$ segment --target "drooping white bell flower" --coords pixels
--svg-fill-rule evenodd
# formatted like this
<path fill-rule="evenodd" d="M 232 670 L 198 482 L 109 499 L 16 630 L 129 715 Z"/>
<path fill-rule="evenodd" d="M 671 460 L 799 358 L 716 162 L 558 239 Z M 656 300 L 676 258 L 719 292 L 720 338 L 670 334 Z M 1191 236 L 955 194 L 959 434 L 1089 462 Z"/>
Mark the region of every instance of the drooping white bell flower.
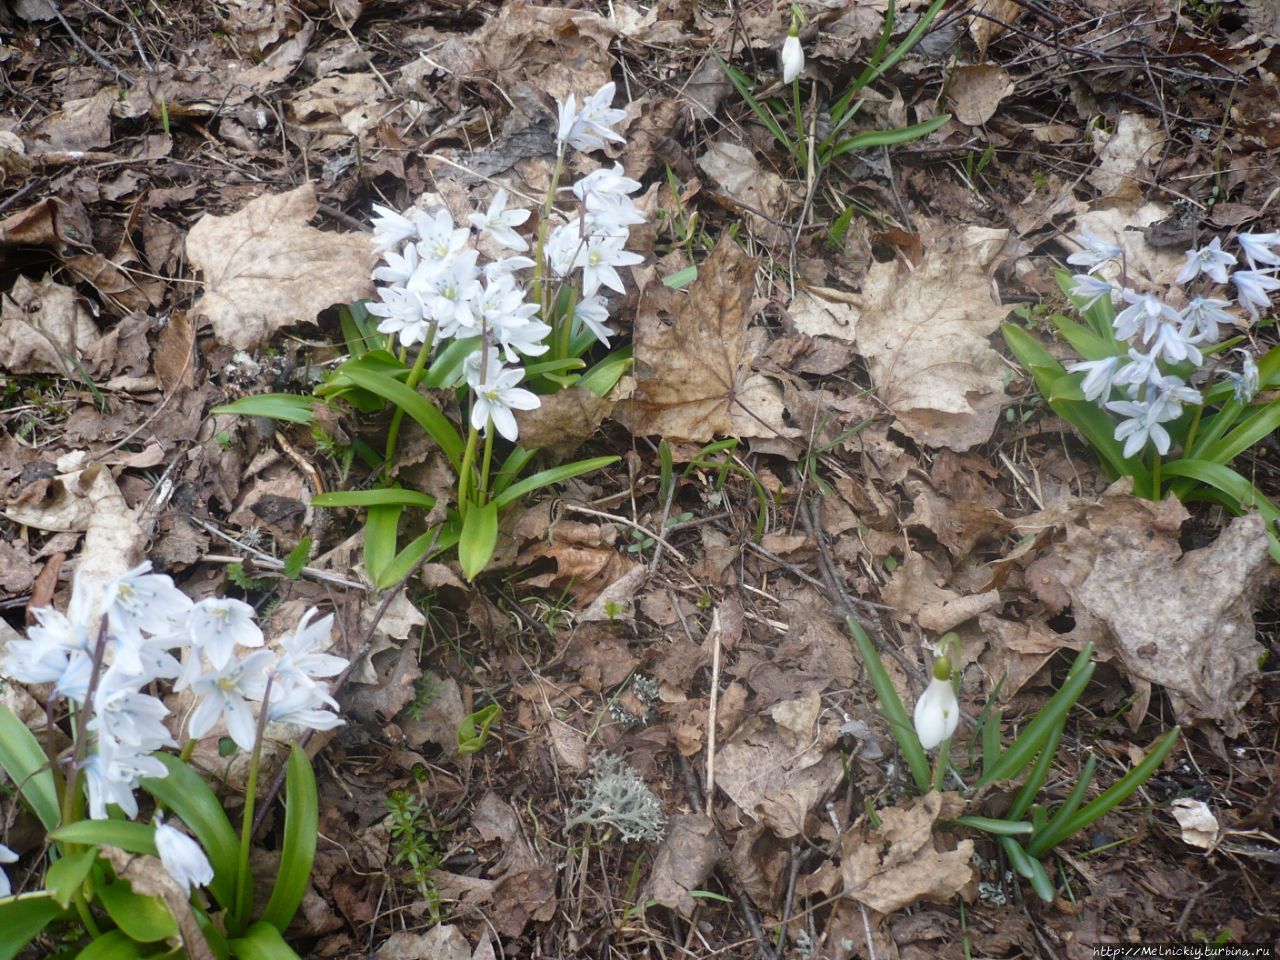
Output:
<path fill-rule="evenodd" d="M 805 65 L 805 59 L 798 35 L 798 24 L 793 20 L 792 26 L 781 48 L 780 57 L 783 84 L 790 84 L 798 77 Z"/>
<path fill-rule="evenodd" d="M 195 840 L 173 827 L 160 822 L 155 831 L 155 840 L 162 864 L 173 880 L 189 895 L 193 886 L 205 886 L 213 880 L 214 871 L 205 853 Z"/>
<path fill-rule="evenodd" d="M 946 657 L 941 657 L 935 662 L 933 679 L 916 704 L 914 714 L 914 725 L 921 745 L 925 750 L 932 749 L 952 737 L 957 727 L 959 718 L 959 705 L 950 678 L 950 665 Z"/>

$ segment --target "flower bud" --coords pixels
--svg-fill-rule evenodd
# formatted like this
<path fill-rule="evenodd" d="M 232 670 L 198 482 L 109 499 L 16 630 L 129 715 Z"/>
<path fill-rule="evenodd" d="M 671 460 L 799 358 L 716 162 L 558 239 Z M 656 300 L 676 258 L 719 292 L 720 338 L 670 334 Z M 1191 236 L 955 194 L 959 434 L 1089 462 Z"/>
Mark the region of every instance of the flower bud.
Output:
<path fill-rule="evenodd" d="M 958 725 L 959 707 L 950 678 L 950 664 L 944 656 L 935 663 L 933 680 L 917 702 L 914 713 L 914 724 L 919 741 L 924 749 L 932 749 L 953 735 Z M 939 675 L 939 668 L 944 671 L 945 675 Z"/>
<path fill-rule="evenodd" d="M 161 823 L 156 827 L 155 840 L 162 864 L 174 881 L 188 894 L 192 886 L 205 886 L 213 880 L 213 870 L 205 854 L 197 842 L 174 827 Z"/>
<path fill-rule="evenodd" d="M 805 59 L 798 35 L 798 23 L 793 19 L 792 25 L 782 47 L 780 55 L 782 78 L 783 83 L 790 83 L 796 79 L 804 68 Z"/>

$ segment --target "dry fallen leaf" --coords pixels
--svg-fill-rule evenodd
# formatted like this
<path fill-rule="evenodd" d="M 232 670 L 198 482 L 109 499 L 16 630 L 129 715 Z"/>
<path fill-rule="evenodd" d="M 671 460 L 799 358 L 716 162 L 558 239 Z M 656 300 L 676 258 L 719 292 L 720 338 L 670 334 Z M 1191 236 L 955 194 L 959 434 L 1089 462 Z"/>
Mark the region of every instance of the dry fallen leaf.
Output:
<path fill-rule="evenodd" d="M 697 904 L 690 892 L 699 889 L 715 867 L 727 854 L 714 822 L 704 814 L 676 814 L 669 819 L 667 833 L 656 854 L 643 900 L 652 899 L 663 905 L 677 910 L 687 918 Z"/>
<path fill-rule="evenodd" d="M 1170 812 L 1180 826 L 1182 841 L 1190 846 L 1212 851 L 1221 837 L 1221 828 L 1214 814 L 1205 803 L 1191 798 L 1184 797 L 1172 800 Z"/>
<path fill-rule="evenodd" d="M 857 824 L 843 835 L 841 871 L 844 879 L 844 893 L 880 913 L 889 913 L 921 900 L 944 903 L 961 890 L 972 878 L 973 841 L 965 839 L 959 842 L 955 850 L 939 851 L 933 843 L 933 826 L 943 814 L 944 796 L 935 791 L 905 807 L 891 807 L 879 810 L 880 826 L 872 830 Z M 955 816 L 960 811 L 949 809 L 944 816 Z"/>
<path fill-rule="evenodd" d="M 725 239 L 699 269 L 699 276 L 687 290 L 677 291 L 657 283 L 649 286 L 642 297 L 635 328 L 636 388 L 631 399 L 618 403 L 614 416 L 635 434 L 656 434 L 673 441 L 706 442 L 720 435 L 771 439 L 794 436 L 799 432 L 782 423 L 782 392 L 772 380 L 751 373 L 750 362 L 756 351 L 746 329 L 752 316 L 755 262 L 744 254 L 734 241 Z"/>
<path fill-rule="evenodd" d="M 977 46 L 979 58 L 985 58 L 988 45 L 1006 29 L 1004 25 L 1012 22 L 1018 18 L 1022 11 L 1022 5 L 1014 0 L 979 0 L 972 7 L 973 17 L 969 25 L 969 33 Z M 977 16 L 983 13 L 987 16 Z"/>
<path fill-rule="evenodd" d="M 1166 140 L 1159 118 L 1146 117 L 1131 113 L 1122 113 L 1116 122 L 1114 131 L 1108 132 L 1101 128 L 1094 130 L 1094 149 L 1099 159 L 1099 166 L 1088 174 L 1087 178 L 1104 197 L 1120 197 L 1135 199 L 1140 196 L 1149 177 L 1149 172 L 1159 159 L 1159 149 Z"/>
<path fill-rule="evenodd" d="M 86 348 L 98 339 L 98 331 L 73 288 L 56 283 L 49 276 L 37 284 L 20 275 L 11 289 L 0 300 L 0 367 L 13 374 L 48 373 L 76 376 L 76 365 Z"/>
<path fill-rule="evenodd" d="M 309 183 L 286 193 L 263 195 L 233 214 L 219 217 L 207 214 L 189 232 L 186 247 L 189 260 L 204 273 L 205 291 L 192 310 L 209 318 L 220 341 L 246 351 L 260 346 L 282 327 L 301 322 L 313 322 L 319 313 L 332 305 L 372 296 L 374 289 L 369 277 L 376 258 L 368 236 L 363 234 L 324 232 L 307 225 L 318 209 L 313 185 Z"/>
<path fill-rule="evenodd" d="M 1170 217 L 1171 209 L 1163 204 L 1120 201 L 1104 205 L 1076 216 L 1076 230 L 1087 229 L 1102 240 L 1119 245 L 1124 251 L 1123 264 L 1130 284 L 1139 279 L 1142 285 L 1156 289 L 1169 285 L 1185 261 L 1182 248 L 1160 249 L 1147 243 L 1142 229 Z M 1099 268 L 1098 273 L 1113 282 L 1119 280 L 1122 268 L 1120 262 L 1111 262 Z"/>
<path fill-rule="evenodd" d="M 1014 81 L 1002 68 L 991 65 L 958 66 L 954 71 L 950 94 L 954 104 L 956 120 L 966 125 L 979 126 L 987 122 L 995 113 L 1001 101 L 1014 91 Z"/>
<path fill-rule="evenodd" d="M 703 171 L 715 179 L 728 196 L 750 209 L 745 214 L 756 230 L 769 237 L 780 229 L 768 217 L 779 221 L 785 216 L 789 202 L 787 185 L 778 174 L 762 168 L 757 153 L 730 139 L 711 143 L 697 162 Z M 760 211 L 768 216 L 762 217 L 749 211 Z"/>

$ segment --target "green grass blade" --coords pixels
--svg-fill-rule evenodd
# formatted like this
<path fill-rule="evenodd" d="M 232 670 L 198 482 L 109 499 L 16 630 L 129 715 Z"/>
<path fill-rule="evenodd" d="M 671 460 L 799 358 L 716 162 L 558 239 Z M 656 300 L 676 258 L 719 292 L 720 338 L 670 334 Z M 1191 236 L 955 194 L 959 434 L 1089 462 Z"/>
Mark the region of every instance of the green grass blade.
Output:
<path fill-rule="evenodd" d="M 1001 836 L 999 841 L 1015 871 L 1020 875 L 1029 880 L 1038 897 L 1045 902 L 1053 902 L 1055 894 L 1054 887 L 1040 863 L 1029 855 L 1013 837 Z"/>
<path fill-rule="evenodd" d="M 321 402 L 314 397 L 289 394 L 263 394 L 241 398 L 231 403 L 214 408 L 211 412 L 215 414 L 233 414 L 247 416 L 260 416 L 300 424 L 311 423 L 314 408 Z"/>
<path fill-rule="evenodd" d="M 280 863 L 272 893 L 261 919 L 282 933 L 287 929 L 308 888 L 317 843 L 318 821 L 318 798 L 314 771 L 305 751 L 295 743 L 291 749 L 286 777 L 284 838 Z"/>
<path fill-rule="evenodd" d="M 423 558 L 429 555 L 439 555 L 457 544 L 459 537 L 459 525 L 455 517 L 441 527 L 433 527 L 406 545 L 383 570 L 381 579 L 375 582 L 380 589 L 391 587 L 403 580 Z"/>
<path fill-rule="evenodd" d="M 516 446 L 503 463 L 499 471 L 491 476 L 491 488 L 493 496 L 497 497 L 511 485 L 536 455 L 538 451 Z"/>
<path fill-rule="evenodd" d="M 713 52 L 713 54 L 733 86 L 769 131 L 786 149 L 790 153 L 794 154 L 794 147 L 790 139 L 767 108 L 760 104 L 751 93 L 746 76 L 725 61 Z"/>
<path fill-rule="evenodd" d="M 1269 403 L 1245 419 L 1233 430 L 1217 441 L 1206 445 L 1197 445 L 1197 452 L 1192 459 L 1205 460 L 1220 464 L 1228 464 L 1237 456 L 1280 430 L 1280 400 Z"/>
<path fill-rule="evenodd" d="M 112 930 L 93 940 L 76 955 L 76 960 L 136 960 L 145 956 L 151 950 L 146 945 L 135 942 L 122 930 Z"/>
<path fill-rule="evenodd" d="M 1169 477 L 1185 477 L 1198 481 L 1216 489 L 1232 499 L 1242 509 L 1254 508 L 1263 516 L 1270 545 L 1270 552 L 1275 561 L 1280 562 L 1280 534 L 1277 530 L 1277 523 L 1280 519 L 1280 509 L 1249 481 L 1230 467 L 1199 460 L 1181 459 L 1163 464 L 1164 474 Z"/>
<path fill-rule="evenodd" d="M 416 491 L 399 488 L 380 488 L 378 489 L 328 492 L 316 495 L 311 501 L 313 505 L 327 508 L 348 507 L 399 506 L 416 507 L 428 510 L 434 507 L 436 501 L 432 496 Z"/>
<path fill-rule="evenodd" d="M 894 130 L 883 130 L 865 131 L 836 144 L 825 158 L 827 162 L 852 151 L 884 146 L 893 146 L 912 141 L 928 135 L 947 123 L 952 118 L 948 113 L 925 121 Z"/>
<path fill-rule="evenodd" d="M 1035 831 L 1038 835 L 1055 833 L 1057 829 L 1070 820 L 1083 802 L 1089 786 L 1097 769 L 1097 758 L 1091 754 L 1087 759 L 1071 791 L 1062 805 L 1047 822 Z M 1028 844 L 1038 850 L 1035 844 L 1039 837 L 1034 837 Z M 1047 846 L 1043 852 L 1049 851 Z"/>
<path fill-rule="evenodd" d="M 852 635 L 877 695 L 881 713 L 886 719 L 911 772 L 918 789 L 923 793 L 929 791 L 932 780 L 932 770 L 925 752 L 921 746 L 912 722 L 887 673 L 873 643 L 858 622 L 851 616 L 846 619 L 847 627 Z"/>
<path fill-rule="evenodd" d="M 1057 723 L 1037 757 L 1036 761 L 1006 814 L 1009 819 L 1020 820 L 1027 813 L 1047 778 L 1064 730 L 1065 718 L 1063 723 Z M 988 772 L 989 768 L 984 767 L 984 774 Z"/>
<path fill-rule="evenodd" d="M 1029 822 L 1020 822 L 1012 820 L 991 818 L 978 816 L 962 816 L 956 818 L 954 822 L 995 836 L 1009 836 L 1030 835 L 1033 831 L 1033 825 Z"/>
<path fill-rule="evenodd" d="M 501 508 L 540 488 L 564 481 L 611 465 L 620 459 L 617 455 L 593 458 L 559 466 L 541 471 L 510 486 L 494 499 L 494 503 Z"/>
<path fill-rule="evenodd" d="M 48 759 L 35 736 L 19 718 L 6 706 L 0 705 L 0 766 L 20 791 L 23 798 L 47 830 L 54 830 L 61 820 L 55 784 Z"/>

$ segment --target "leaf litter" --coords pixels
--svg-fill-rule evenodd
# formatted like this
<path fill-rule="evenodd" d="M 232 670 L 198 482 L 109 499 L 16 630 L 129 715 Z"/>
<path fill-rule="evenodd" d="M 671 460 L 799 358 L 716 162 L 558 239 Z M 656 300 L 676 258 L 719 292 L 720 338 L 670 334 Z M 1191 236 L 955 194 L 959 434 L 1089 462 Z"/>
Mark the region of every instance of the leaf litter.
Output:
<path fill-rule="evenodd" d="M 1148 786 L 1150 808 L 1116 811 L 1103 825 L 1136 855 L 1064 856 L 1083 896 L 1036 912 L 1037 933 L 1076 948 L 1132 935 L 1266 935 L 1265 909 L 1246 924 L 1216 889 L 1257 887 L 1248 858 L 1275 854 L 1275 774 L 1251 754 L 1273 739 L 1274 580 L 1257 520 L 1139 501 L 1109 485 L 1078 440 L 1032 401 L 992 335 L 1017 304 L 1058 297 L 1051 270 L 1080 226 L 1122 245 L 1129 274 L 1156 279 L 1175 272 L 1203 221 L 1274 230 L 1267 165 L 1276 146 L 1274 51 L 1259 42 L 1266 4 L 1221 21 L 1130 24 L 1123 43 L 1080 13 L 1065 66 L 1025 58 L 1047 25 L 1003 0 L 928 37 L 867 99 L 865 124 L 956 113 L 923 147 L 851 155 L 820 209 L 861 208 L 839 237 L 804 212 L 806 188 L 742 106 L 709 51 L 768 73 L 787 16 L 768 5 L 733 16 L 711 8 L 495 4 L 450 11 L 341 3 L 318 21 L 277 3 L 172 9 L 163 29 L 187 45 L 180 60 L 151 19 L 131 30 L 67 10 L 68 27 L 128 77 L 81 57 L 64 26 L 27 2 L 0 58 L 36 108 L 0 121 L 0 242 L 6 250 L 0 341 L 3 610 L 13 622 L 34 592 L 61 590 L 74 567 L 111 570 L 144 546 L 194 592 L 262 573 L 251 550 L 280 559 L 305 533 L 317 542 L 314 565 L 347 579 L 360 552 L 344 522 L 305 508 L 316 486 L 350 481 L 329 440 L 378 436 L 358 415 L 325 421 L 323 433 L 207 413 L 240 394 L 299 389 L 341 350 L 332 308 L 369 292 L 368 204 L 462 195 L 488 177 L 534 192 L 548 177 L 556 97 L 613 79 L 630 83 L 628 174 L 656 186 L 655 269 L 625 295 L 621 339 L 635 350 L 633 377 L 607 398 L 566 392 L 521 426 L 542 446 L 628 454 L 614 474 L 562 487 L 560 496 L 605 516 L 512 519 L 504 570 L 477 591 L 440 566 L 386 611 L 344 697 L 354 722 L 324 747 L 326 817 L 310 925 L 319 953 L 336 956 L 373 936 L 385 956 L 485 957 L 547 945 L 554 954 L 643 953 L 651 941 L 696 930 L 728 955 L 766 930 L 837 956 L 941 955 L 958 934 L 956 896 L 965 897 L 971 947 L 993 956 L 1040 948 L 1024 915 L 977 892 L 1002 883 L 989 850 L 936 828 L 958 811 L 953 794 L 903 800 L 892 747 L 824 583 L 824 568 L 862 601 L 903 657 L 889 666 L 905 698 L 918 692 L 925 643 L 955 628 L 966 652 L 961 701 L 974 712 L 999 684 L 1006 711 L 1033 711 L 1052 691 L 1059 650 L 1095 641 L 1110 673 L 1090 694 L 1094 717 L 1122 716 L 1130 731 L 1084 719 L 1054 769 L 1068 783 L 1088 742 L 1120 771 L 1165 716 L 1194 725 L 1187 751 Z M 625 758 L 670 814 L 666 837 L 644 854 L 607 844 L 570 856 L 563 833 L 583 772 L 606 751 Z M 884 4 L 805 5 L 809 56 L 837 84 L 852 76 L 878 36 Z M 383 798 L 410 789 L 432 810 L 443 918 L 432 915 L 390 853 Z M 329 603 L 356 636 L 369 629 L 378 601 L 361 590 L 306 578 L 270 581 L 286 603 Z M 490 701 L 504 709 L 480 755 L 459 755 L 458 724 Z M 1245 78 L 1228 104 L 1222 78 L 1181 37 L 1190 29 L 1204 54 Z M 707 459 L 701 446 L 731 436 L 751 444 Z M 399 475 L 430 487 L 428 452 Z M 699 217 L 692 240 L 673 230 L 675 211 Z M 662 535 L 677 551 L 643 547 L 636 528 Z M 681 290 L 661 281 L 688 265 L 698 277 Z M 1253 466 L 1274 491 L 1274 449 Z M 672 445 L 674 474 L 666 480 L 655 446 Z M 1188 858 L 1188 849 L 1230 850 L 1233 859 Z M 1144 65 L 1130 49 L 1175 50 Z"/>

